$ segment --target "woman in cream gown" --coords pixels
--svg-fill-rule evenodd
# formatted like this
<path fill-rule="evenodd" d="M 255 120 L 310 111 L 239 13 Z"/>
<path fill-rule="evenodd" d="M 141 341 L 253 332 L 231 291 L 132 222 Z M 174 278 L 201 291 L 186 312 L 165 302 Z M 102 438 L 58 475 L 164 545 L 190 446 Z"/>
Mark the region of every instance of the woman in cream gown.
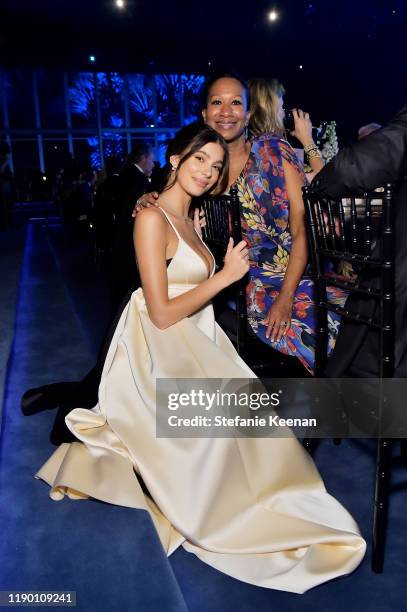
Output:
<path fill-rule="evenodd" d="M 35 475 L 50 484 L 52 499 L 91 497 L 110 503 L 149 511 L 165 551 L 169 555 L 180 545 L 213 567 L 237 579 L 260 586 L 300 593 L 328 580 L 351 572 L 364 559 L 365 543 L 353 518 L 326 490 L 314 463 L 295 438 L 156 438 L 156 412 L 165 410 L 165 406 L 156 405 L 156 378 L 252 378 L 254 374 L 242 360 L 225 334 L 215 321 L 210 297 L 245 274 L 248 268 L 246 244 L 229 245 L 223 270 L 214 274 L 215 261 L 185 217 L 192 196 L 200 195 L 222 181 L 228 165 L 227 150 L 222 138 L 211 129 L 187 126 L 173 142 L 166 157 L 177 166 L 171 186 L 160 195 L 159 208 L 141 212 L 136 222 L 135 241 L 143 287 L 134 292 L 120 319 L 108 352 L 99 389 L 99 402 L 92 410 L 76 408 L 66 417 L 67 425 L 79 441 L 68 444 L 62 444 Z M 162 232 L 165 244 L 158 255 L 148 247 L 152 227 Z M 157 280 L 160 273 L 165 275 L 167 302 L 161 308 Z M 173 254 L 167 269 L 164 259 Z"/>

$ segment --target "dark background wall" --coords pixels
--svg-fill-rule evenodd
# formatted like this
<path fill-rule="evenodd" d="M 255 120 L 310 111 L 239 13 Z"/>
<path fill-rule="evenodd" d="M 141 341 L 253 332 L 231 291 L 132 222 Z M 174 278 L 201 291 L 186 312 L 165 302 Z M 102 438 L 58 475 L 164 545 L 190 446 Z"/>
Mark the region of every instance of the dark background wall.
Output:
<path fill-rule="evenodd" d="M 407 2 L 403 0 L 283 0 L 274 4 L 263 0 L 218 2 L 127 0 L 124 9 L 118 9 L 113 0 L 76 0 L 54 2 L 50 0 L 2 0 L 0 11 L 0 65 L 5 69 L 43 69 L 60 72 L 89 70 L 146 73 L 204 74 L 210 71 L 225 68 L 238 70 L 245 76 L 277 76 L 286 86 L 288 106 L 297 105 L 309 110 L 314 120 L 336 120 L 341 144 L 351 141 L 359 125 L 373 121 L 385 122 L 407 99 L 405 38 L 407 34 Z M 268 13 L 274 7 L 280 17 L 274 22 L 268 21 Z M 88 61 L 91 54 L 97 59 L 93 64 Z"/>

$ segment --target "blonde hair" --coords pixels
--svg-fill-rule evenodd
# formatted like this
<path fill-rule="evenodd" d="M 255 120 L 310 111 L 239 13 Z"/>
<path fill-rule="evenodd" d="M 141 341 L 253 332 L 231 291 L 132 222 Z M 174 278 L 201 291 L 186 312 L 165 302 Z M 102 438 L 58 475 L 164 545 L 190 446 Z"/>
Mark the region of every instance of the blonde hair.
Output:
<path fill-rule="evenodd" d="M 251 100 L 251 113 L 249 127 L 251 135 L 255 136 L 259 136 L 265 133 L 272 133 L 281 136 L 285 136 L 285 129 L 281 118 L 278 113 L 279 105 L 279 100 L 285 93 L 284 87 L 275 79 L 269 80 L 258 78 L 249 80 Z"/>

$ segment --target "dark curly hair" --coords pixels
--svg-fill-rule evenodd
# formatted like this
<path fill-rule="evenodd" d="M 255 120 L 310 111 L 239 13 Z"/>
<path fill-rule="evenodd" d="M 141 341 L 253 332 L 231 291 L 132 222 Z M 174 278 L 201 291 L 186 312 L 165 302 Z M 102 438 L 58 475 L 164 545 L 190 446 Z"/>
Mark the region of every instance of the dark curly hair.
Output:
<path fill-rule="evenodd" d="M 206 108 L 208 104 L 208 100 L 212 86 L 219 80 L 224 78 L 228 78 L 233 79 L 239 82 L 242 86 L 245 92 L 245 94 L 247 109 L 250 109 L 251 103 L 251 99 L 250 88 L 248 84 L 243 77 L 236 72 L 232 71 L 225 71 L 210 75 L 205 81 L 201 89 L 200 95 L 201 99 L 201 107 L 202 109 Z"/>

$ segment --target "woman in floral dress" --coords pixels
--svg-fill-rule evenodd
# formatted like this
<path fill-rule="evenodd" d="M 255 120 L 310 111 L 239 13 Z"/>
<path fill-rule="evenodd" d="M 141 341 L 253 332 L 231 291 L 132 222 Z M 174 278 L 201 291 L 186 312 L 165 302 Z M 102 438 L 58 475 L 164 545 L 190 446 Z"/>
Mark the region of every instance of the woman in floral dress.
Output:
<path fill-rule="evenodd" d="M 283 293 L 285 279 L 293 243 L 293 237 L 290 231 L 290 203 L 287 191 L 284 166 L 290 165 L 299 175 L 303 176 L 303 170 L 291 146 L 282 138 L 271 135 L 264 135 L 253 140 L 250 155 L 244 170 L 236 181 L 241 206 L 243 235 L 249 246 L 250 260 L 249 282 L 247 288 L 247 304 L 249 324 L 259 338 L 284 354 L 296 356 L 309 371 L 313 372 L 315 349 L 315 311 L 313 281 L 303 273 L 294 293 Z M 288 325 L 283 325 L 284 333 L 269 334 L 270 312 L 279 301 L 283 302 L 283 312 L 291 311 L 282 322 L 287 321 Z M 328 353 L 333 349 L 341 318 L 332 312 L 328 313 L 329 338 Z M 328 298 L 333 304 L 343 305 L 346 299 L 346 292 L 333 287 L 327 287 Z M 304 252 L 304 269 L 306 264 L 306 252 Z"/>
<path fill-rule="evenodd" d="M 253 135 L 249 157 L 243 170 L 236 181 L 241 207 L 242 231 L 250 249 L 250 269 L 247 290 L 248 323 L 259 338 L 284 354 L 296 356 L 309 372 L 313 373 L 315 352 L 315 310 L 313 281 L 306 275 L 307 249 L 303 202 L 291 184 L 306 183 L 304 171 L 293 149 L 285 139 L 283 100 L 284 88 L 276 81 L 267 82 L 261 79 L 253 79 L 250 84 L 252 113 L 250 119 L 251 131 Z M 312 137 L 312 126 L 308 115 L 294 108 L 295 129 L 293 133 L 309 153 L 309 162 L 314 174 L 324 166 Z M 340 324 L 340 317 L 332 312 L 328 312 L 328 354 L 333 349 Z M 328 299 L 334 304 L 343 305 L 346 299 L 346 292 L 333 287 L 327 287 Z"/>
<path fill-rule="evenodd" d="M 315 313 L 312 281 L 304 275 L 308 259 L 302 187 L 305 183 L 304 171 L 289 143 L 284 139 L 282 93 L 282 88 L 273 90 L 273 86 L 266 91 L 252 82 L 253 101 L 247 84 L 237 75 L 229 73 L 208 80 L 203 90 L 202 113 L 205 122 L 223 136 L 228 145 L 230 163 L 228 187 L 237 185 L 240 200 L 243 235 L 250 249 L 250 267 L 247 291 L 248 321 L 253 330 L 261 340 L 283 353 L 296 356 L 309 371 L 313 372 L 315 347 Z M 300 110 L 294 109 L 295 135 L 306 150 L 314 148 L 309 117 Z M 329 352 L 333 349 L 339 326 L 339 316 L 329 313 Z M 330 301 L 342 305 L 346 299 L 346 293 L 333 288 L 328 290 Z M 155 205 L 159 193 L 150 193 L 139 199 L 140 206 Z M 309 160 L 314 171 L 318 171 L 324 166 L 319 154 Z M 254 138 L 247 139 L 249 120 Z"/>

